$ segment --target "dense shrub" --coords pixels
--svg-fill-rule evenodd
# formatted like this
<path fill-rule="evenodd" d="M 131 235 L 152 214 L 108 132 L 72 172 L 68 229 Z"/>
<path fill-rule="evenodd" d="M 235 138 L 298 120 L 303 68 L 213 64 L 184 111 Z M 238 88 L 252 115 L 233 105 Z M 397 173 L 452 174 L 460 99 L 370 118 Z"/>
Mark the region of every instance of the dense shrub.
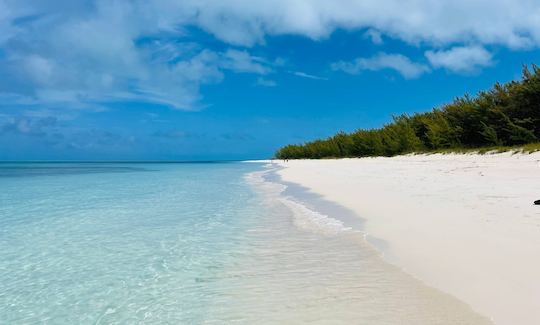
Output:
<path fill-rule="evenodd" d="M 502 84 L 497 83 L 491 90 L 481 92 L 474 98 L 467 95 L 457 98 L 451 103 L 426 113 L 419 113 L 411 116 L 405 115 L 394 117 L 392 122 L 378 129 L 365 130 L 361 129 L 349 134 L 341 132 L 327 139 L 313 141 L 298 145 L 287 145 L 277 151 L 276 158 L 285 159 L 343 157 L 389 156 L 418 151 L 445 149 L 478 148 L 494 146 L 510 146 L 537 142 L 540 138 L 540 68 L 533 64 L 532 69 L 524 66 L 521 80 Z"/>

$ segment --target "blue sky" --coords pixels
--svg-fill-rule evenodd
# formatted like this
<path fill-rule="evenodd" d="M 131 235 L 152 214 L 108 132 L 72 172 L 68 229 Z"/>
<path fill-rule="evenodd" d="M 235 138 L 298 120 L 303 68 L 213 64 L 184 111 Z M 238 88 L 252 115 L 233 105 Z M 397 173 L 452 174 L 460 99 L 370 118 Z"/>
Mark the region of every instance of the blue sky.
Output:
<path fill-rule="evenodd" d="M 185 160 L 267 158 L 281 145 L 329 136 L 335 132 L 382 126 L 395 114 L 425 111 L 465 93 L 473 94 L 494 84 L 519 78 L 522 64 L 540 63 L 540 3 L 526 0 L 385 1 L 247 0 L 213 1 L 134 0 L 128 1 L 0 0 L 0 160 L 49 160 Z"/>

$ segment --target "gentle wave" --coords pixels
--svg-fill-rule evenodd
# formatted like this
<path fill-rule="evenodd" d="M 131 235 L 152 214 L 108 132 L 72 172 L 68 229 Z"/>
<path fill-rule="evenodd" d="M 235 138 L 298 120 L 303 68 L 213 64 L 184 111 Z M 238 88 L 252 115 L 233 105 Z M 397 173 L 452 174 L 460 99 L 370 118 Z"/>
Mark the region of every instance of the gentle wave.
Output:
<path fill-rule="evenodd" d="M 267 180 L 265 176 L 274 171 L 276 167 L 271 164 L 267 164 L 263 166 L 268 170 L 248 173 L 245 178 L 249 183 L 257 187 L 272 199 L 279 201 L 293 213 L 295 226 L 301 229 L 324 235 L 336 235 L 345 231 L 353 231 L 353 227 L 347 227 L 339 220 L 309 208 L 306 204 L 290 196 L 285 196 L 281 194 L 287 189 L 287 185 Z"/>

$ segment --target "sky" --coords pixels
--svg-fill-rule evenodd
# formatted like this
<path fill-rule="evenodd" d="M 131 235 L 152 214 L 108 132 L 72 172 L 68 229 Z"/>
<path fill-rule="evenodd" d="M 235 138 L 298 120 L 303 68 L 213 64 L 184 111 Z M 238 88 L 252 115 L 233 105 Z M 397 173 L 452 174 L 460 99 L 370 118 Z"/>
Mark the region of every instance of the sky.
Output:
<path fill-rule="evenodd" d="M 269 158 L 281 146 L 329 136 L 337 132 L 379 127 L 390 121 L 392 115 L 426 111 L 466 93 L 473 95 L 495 83 L 519 79 L 523 65 L 540 63 L 540 2 L 536 0 L 195 0 L 0 0 L 0 160 L 200 160 Z"/>

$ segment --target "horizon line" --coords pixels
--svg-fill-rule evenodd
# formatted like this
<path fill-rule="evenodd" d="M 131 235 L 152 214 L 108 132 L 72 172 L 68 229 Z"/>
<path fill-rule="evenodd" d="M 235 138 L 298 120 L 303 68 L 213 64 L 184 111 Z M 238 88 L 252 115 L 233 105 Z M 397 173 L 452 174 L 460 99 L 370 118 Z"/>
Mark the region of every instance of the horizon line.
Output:
<path fill-rule="evenodd" d="M 263 158 L 261 159 L 225 159 L 221 160 L 217 159 L 199 160 L 0 160 L 0 164 L 5 163 L 208 163 L 231 162 L 258 161 L 269 160 L 273 158 Z"/>

